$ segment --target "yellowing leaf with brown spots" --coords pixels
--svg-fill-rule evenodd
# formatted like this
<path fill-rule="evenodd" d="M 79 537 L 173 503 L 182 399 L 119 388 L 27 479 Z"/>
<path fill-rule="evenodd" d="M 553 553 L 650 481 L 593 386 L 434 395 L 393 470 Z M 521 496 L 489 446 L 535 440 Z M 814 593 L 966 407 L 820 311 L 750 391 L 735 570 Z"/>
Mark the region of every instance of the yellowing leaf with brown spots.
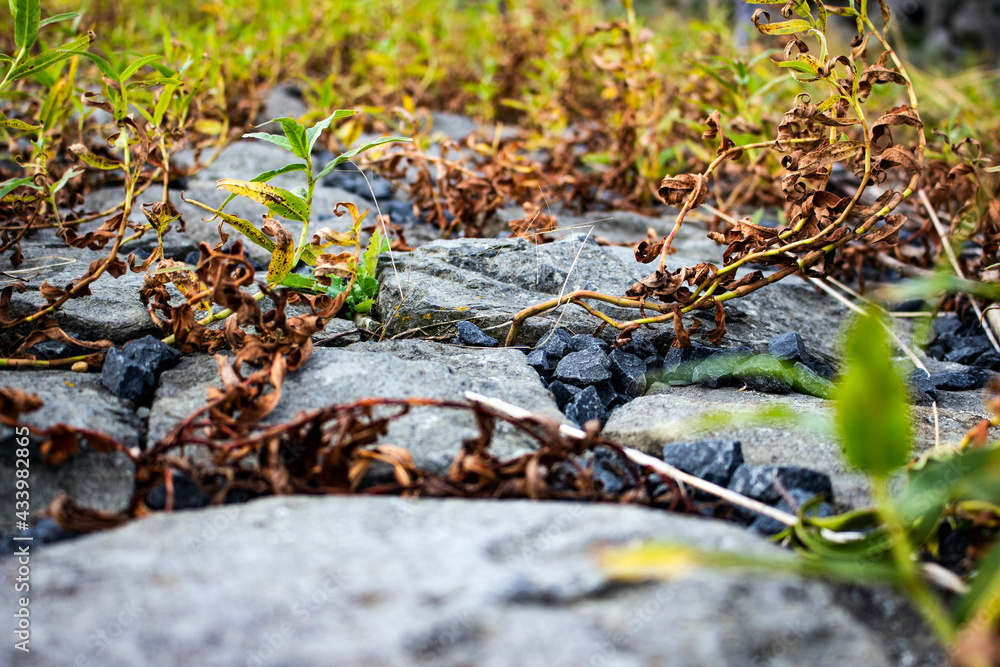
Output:
<path fill-rule="evenodd" d="M 264 205 L 273 213 L 290 220 L 305 222 L 309 220 L 309 206 L 299 197 L 291 192 L 266 183 L 228 179 L 222 179 L 217 182 L 217 189 L 231 192 L 235 194 L 247 197 Z"/>
<path fill-rule="evenodd" d="M 294 258 L 294 243 L 291 234 L 275 218 L 265 218 L 262 228 L 263 233 L 275 239 L 274 248 L 268 269 L 267 278 L 268 284 L 277 284 L 287 276 L 292 269 Z"/>

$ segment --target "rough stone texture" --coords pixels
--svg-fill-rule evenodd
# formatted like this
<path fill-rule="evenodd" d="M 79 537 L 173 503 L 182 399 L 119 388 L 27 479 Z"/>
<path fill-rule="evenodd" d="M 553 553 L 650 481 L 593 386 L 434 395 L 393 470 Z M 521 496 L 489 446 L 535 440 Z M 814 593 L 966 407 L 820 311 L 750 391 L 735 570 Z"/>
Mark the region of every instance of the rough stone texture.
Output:
<path fill-rule="evenodd" d="M 591 420 L 599 420 L 603 424 L 606 418 L 605 405 L 594 386 L 588 386 L 581 391 L 574 395 L 565 408 L 566 417 L 581 427 Z"/>
<path fill-rule="evenodd" d="M 597 347 L 569 353 L 558 362 L 553 375 L 554 379 L 570 384 L 581 386 L 594 384 L 612 378 L 609 357 Z"/>
<path fill-rule="evenodd" d="M 940 665 L 946 658 L 912 610 L 896 595 L 877 589 L 839 586 L 788 576 L 694 569 L 666 583 L 615 584 L 598 566 L 593 549 L 653 537 L 710 549 L 786 558 L 790 555 L 733 526 L 634 507 L 519 501 L 481 502 L 350 497 L 284 497 L 225 507 L 157 515 L 118 529 L 47 548 L 32 558 L 32 653 L 15 653 L 9 640 L 0 649 L 1 662 L 22 665 L 118 664 L 227 666 L 237 664 L 326 665 L 332 664 L 425 665 L 713 665 Z M 0 615 L 0 634 L 12 637 L 12 596 L 4 595 Z M 12 589 L 16 562 L 0 560 L 3 585 Z"/>
<path fill-rule="evenodd" d="M 813 495 L 822 494 L 827 501 L 832 501 L 832 485 L 828 476 L 813 470 L 797 466 L 755 466 L 744 464 L 736 469 L 730 482 L 728 488 L 741 494 L 769 504 L 775 504 L 782 499 L 781 491 L 774 482 L 776 478 L 786 490 L 797 489 Z"/>
<path fill-rule="evenodd" d="M 829 475 L 832 479 L 835 498 L 840 508 L 865 506 L 871 503 L 867 482 L 863 476 L 851 470 L 844 461 L 832 428 L 832 408 L 828 401 L 798 393 L 776 396 L 732 388 L 708 389 L 695 385 L 677 387 L 655 384 L 647 393 L 612 412 L 602 435 L 659 457 L 665 443 L 704 437 L 736 439 L 741 441 L 746 462 L 756 465 L 796 465 L 811 468 Z M 956 442 L 986 414 L 978 392 L 940 392 L 938 397 L 941 442 Z M 930 408 L 914 406 L 911 413 L 915 427 L 914 452 L 928 451 L 934 444 L 934 419 Z M 796 416 L 797 422 L 761 425 L 758 416 L 762 409 L 779 406 Z M 991 430 L 991 438 L 996 436 L 996 430 Z"/>
<path fill-rule="evenodd" d="M 738 440 L 714 439 L 706 439 L 689 442 L 671 443 L 663 446 L 662 457 L 664 461 L 686 472 L 721 486 L 726 486 L 737 468 L 744 462 L 741 444 Z"/>
<path fill-rule="evenodd" d="M 129 272 L 116 279 L 106 273 L 90 285 L 91 295 L 69 300 L 54 315 L 65 332 L 83 340 L 109 340 L 117 345 L 159 331 L 138 297 L 144 276 Z M 18 279 L 28 284 L 24 293 L 13 292 L 10 303 L 10 314 L 16 317 L 31 314 L 48 304 L 37 289 L 46 280 L 55 286 L 61 288 L 78 279 L 86 272 L 91 262 L 107 256 L 107 251 L 93 251 L 70 248 L 61 240 L 47 234 L 40 239 L 22 244 L 25 261 L 17 270 L 38 268 L 36 272 L 18 273 Z M 28 329 L 20 328 L 15 331 L 0 332 L 0 341 L 7 341 L 12 335 L 26 333 Z M 12 270 L 8 254 L 0 259 L 0 271 Z"/>
<path fill-rule="evenodd" d="M 0 372 L 0 386 L 37 393 L 46 404 L 37 411 L 21 416 L 23 423 L 43 428 L 61 423 L 106 433 L 128 447 L 136 447 L 144 442 L 143 426 L 132 403 L 113 396 L 101 384 L 99 375 L 56 371 Z M 43 464 L 39 449 L 42 440 L 32 436 L 30 450 L 31 512 L 33 516 L 46 509 L 49 503 L 61 492 L 66 492 L 83 505 L 118 512 L 126 507 L 132 494 L 134 469 L 128 457 L 122 453 L 101 454 L 93 452 L 87 443 L 81 443 L 80 451 L 59 467 L 51 468 Z M 0 424 L 0 485 L 5 491 L 0 497 L 0 509 L 5 517 L 13 517 L 15 497 L 13 493 L 15 469 L 14 448 L 16 441 L 13 429 Z"/>
<path fill-rule="evenodd" d="M 431 242 L 406 255 L 396 255 L 394 269 L 384 254 L 379 263 L 378 277 L 382 286 L 378 298 L 378 311 L 387 325 L 387 334 L 393 335 L 419 328 L 415 335 L 442 335 L 454 332 L 458 320 L 470 319 L 484 328 L 505 323 L 524 308 L 553 299 L 565 288 L 566 293 L 582 288 L 620 295 L 635 281 L 626 267 L 595 244 L 575 236 L 537 247 L 524 239 L 465 239 Z M 576 306 L 566 306 L 526 320 L 517 339 L 517 343 L 534 344 L 558 324 L 576 333 L 592 333 L 599 322 Z M 636 312 L 618 308 L 605 308 L 603 303 L 599 308 L 618 318 L 632 318 Z M 498 330 L 506 335 L 507 327 Z"/>
<path fill-rule="evenodd" d="M 464 400 L 465 391 L 475 391 L 558 418 L 562 417 L 550 394 L 543 387 L 521 352 L 507 349 L 472 349 L 421 341 L 385 341 L 380 343 L 359 343 L 344 349 L 317 348 L 305 366 L 285 379 L 281 404 L 267 419 L 267 423 L 278 423 L 292 418 L 297 412 L 371 396 L 402 398 L 414 396 L 458 400 Z M 440 474 L 446 472 L 463 440 L 476 435 L 474 420 L 469 413 L 417 407 L 408 415 L 393 423 L 384 441 L 410 449 L 418 467 Z M 163 374 L 151 411 L 149 425 L 151 442 L 162 438 L 172 425 L 204 402 L 208 383 L 218 383 L 215 361 L 206 355 L 194 355 L 184 359 L 178 367 Z M 528 452 L 530 441 L 505 425 L 499 425 L 490 451 L 503 458 Z"/>
<path fill-rule="evenodd" d="M 616 390 L 630 397 L 635 397 L 643 394 L 646 386 L 646 361 L 632 354 L 616 349 L 609 354 L 610 369 L 612 374 L 612 382 Z"/>
<path fill-rule="evenodd" d="M 774 357 L 782 361 L 789 361 L 808 362 L 810 358 L 800 334 L 796 332 L 787 332 L 771 338 L 768 342 L 768 351 Z"/>
<path fill-rule="evenodd" d="M 147 404 L 161 372 L 175 365 L 182 356 L 177 349 L 165 344 L 151 335 L 125 344 L 121 349 L 113 348 L 108 351 L 102 370 L 101 377 L 102 384 L 117 396 L 136 402 Z"/>
<path fill-rule="evenodd" d="M 462 321 L 457 326 L 459 343 L 463 345 L 482 347 L 497 347 L 500 341 L 486 334 L 481 329 L 470 322 Z"/>

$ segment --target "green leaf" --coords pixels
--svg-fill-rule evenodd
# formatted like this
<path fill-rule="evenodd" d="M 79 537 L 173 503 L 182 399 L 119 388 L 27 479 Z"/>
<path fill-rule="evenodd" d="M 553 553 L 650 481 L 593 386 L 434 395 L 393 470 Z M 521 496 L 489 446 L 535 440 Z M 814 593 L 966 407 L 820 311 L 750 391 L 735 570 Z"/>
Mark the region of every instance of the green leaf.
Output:
<path fill-rule="evenodd" d="M 14 34 L 15 46 L 19 49 L 26 51 L 32 47 L 36 39 L 40 20 L 40 0 L 14 0 L 15 16 Z"/>
<path fill-rule="evenodd" d="M 251 181 L 242 181 L 231 179 L 222 179 L 217 182 L 217 189 L 224 190 L 252 199 L 264 205 L 273 213 L 289 219 L 304 222 L 309 220 L 309 206 L 301 198 L 286 190 L 263 183 Z"/>
<path fill-rule="evenodd" d="M 280 123 L 286 139 L 288 140 L 289 148 L 293 154 L 301 159 L 305 159 L 309 151 L 307 144 L 305 127 L 292 118 L 288 117 L 282 117 L 269 120 L 255 127 L 261 127 L 276 122 Z"/>
<path fill-rule="evenodd" d="M 69 147 L 69 150 L 77 156 L 82 161 L 92 167 L 103 170 L 107 170 L 124 169 L 124 164 L 119 161 L 102 157 L 97 155 L 92 152 L 82 143 L 75 143 Z"/>
<path fill-rule="evenodd" d="M 39 28 L 55 23 L 76 18 L 80 14 L 76 12 L 68 12 L 49 17 L 40 21 Z"/>
<path fill-rule="evenodd" d="M 314 177 L 316 181 L 326 175 L 336 167 L 363 152 L 376 146 L 392 142 L 412 142 L 412 139 L 404 137 L 383 137 L 379 139 L 365 144 L 357 148 L 342 154 L 329 162 L 319 174 Z"/>
<path fill-rule="evenodd" d="M 278 169 L 266 171 L 259 174 L 250 180 L 253 182 L 267 182 L 279 175 L 293 171 L 306 171 L 306 165 L 301 163 L 291 163 Z"/>
<path fill-rule="evenodd" d="M 0 198 L 2 198 L 20 186 L 32 184 L 32 178 L 28 177 L 23 177 L 25 178 L 13 179 L 0 183 Z"/>
<path fill-rule="evenodd" d="M 317 123 L 306 130 L 307 151 L 311 152 L 322 131 L 329 127 L 332 121 L 338 119 L 352 116 L 358 113 L 356 110 L 349 110 L 337 109 L 333 114 Z"/>
<path fill-rule="evenodd" d="M 269 252 L 273 252 L 275 248 L 274 242 L 248 221 L 233 215 L 224 212 L 219 209 L 215 209 L 203 203 L 196 200 L 187 200 L 182 198 L 185 202 L 193 204 L 213 213 L 227 223 L 239 231 L 254 243 Z"/>
<path fill-rule="evenodd" d="M 177 86 L 183 83 L 180 79 L 174 78 L 159 77 L 155 78 L 130 82 L 125 86 L 127 90 L 143 89 L 158 86 L 163 86 L 172 85 Z"/>
<path fill-rule="evenodd" d="M 390 250 L 390 245 L 387 239 L 383 237 L 380 230 L 376 228 L 372 235 L 371 239 L 368 246 L 363 255 L 363 260 L 359 270 L 360 275 L 374 276 L 378 258 L 381 253 Z"/>
<path fill-rule="evenodd" d="M 356 313 L 365 314 L 369 313 L 371 309 L 375 302 L 375 299 L 369 298 L 354 304 L 353 307 L 353 311 Z"/>
<path fill-rule="evenodd" d="M 842 440 L 846 457 L 853 466 L 882 479 L 907 463 L 910 454 L 911 434 L 908 407 L 908 394 L 906 385 L 892 361 L 887 337 L 875 311 L 856 320 L 846 342 L 845 350 L 846 372 L 834 392 L 836 407 L 836 425 Z"/>
<path fill-rule="evenodd" d="M 51 188 L 51 192 L 55 193 L 61 190 L 71 178 L 86 172 L 82 169 L 70 168 L 64 174 Z"/>
<path fill-rule="evenodd" d="M 91 32 L 86 36 L 67 43 L 55 50 L 46 51 L 18 65 L 10 74 L 10 81 L 17 80 L 38 72 L 75 55 L 83 55 L 85 50 L 92 43 L 95 33 Z"/>
<path fill-rule="evenodd" d="M 373 298 L 377 295 L 379 287 L 378 281 L 372 276 L 359 274 L 356 279 L 356 283 L 365 297 Z"/>
<path fill-rule="evenodd" d="M 273 134 L 259 132 L 242 134 L 243 138 L 254 138 L 264 140 L 281 147 L 289 151 L 294 153 L 291 145 L 287 137 Z"/>
<path fill-rule="evenodd" d="M 2 113 L 0 113 L 0 126 L 7 127 L 13 129 L 25 131 L 32 131 L 40 129 L 42 127 L 29 124 L 17 119 L 9 119 Z"/>
<path fill-rule="evenodd" d="M 85 51 L 81 51 L 79 54 L 91 60 L 103 75 L 109 79 L 114 80 L 118 80 L 118 74 L 107 60 L 95 54 Z"/>
<path fill-rule="evenodd" d="M 142 67 L 151 63 L 156 60 L 161 56 L 153 54 L 155 55 L 148 55 L 137 59 L 122 71 L 118 78 L 119 82 L 124 83 Z"/>
<path fill-rule="evenodd" d="M 778 35 L 792 34 L 809 30 L 812 26 L 805 20 L 795 19 L 775 24 L 763 23 L 763 22 L 756 24 L 757 29 L 763 34 Z"/>

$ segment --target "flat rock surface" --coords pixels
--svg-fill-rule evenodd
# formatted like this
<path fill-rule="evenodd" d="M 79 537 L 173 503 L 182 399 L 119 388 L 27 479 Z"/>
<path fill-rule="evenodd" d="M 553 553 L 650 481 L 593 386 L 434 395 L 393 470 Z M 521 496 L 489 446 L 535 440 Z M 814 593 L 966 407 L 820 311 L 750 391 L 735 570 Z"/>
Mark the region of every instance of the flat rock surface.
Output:
<path fill-rule="evenodd" d="M 842 507 L 851 508 L 869 505 L 871 501 L 866 477 L 850 469 L 844 459 L 837 439 L 832 430 L 833 408 L 829 401 L 801 394 L 772 395 L 740 390 L 734 387 L 709 389 L 696 385 L 672 387 L 656 383 L 649 393 L 612 412 L 602 435 L 659 457 L 664 445 L 670 442 L 712 437 L 741 440 L 746 463 L 757 465 L 796 465 L 814 469 L 831 476 L 836 503 Z M 987 414 L 977 392 L 942 392 L 938 393 L 940 439 L 944 443 L 954 443 Z M 935 444 L 933 412 L 930 407 L 914 406 L 910 412 L 914 428 L 914 452 L 920 453 L 931 449 Z M 760 413 L 765 408 L 783 408 L 798 419 L 798 424 L 787 419 L 782 423 L 761 424 Z"/>
<path fill-rule="evenodd" d="M 57 311 L 55 317 L 66 332 L 86 340 L 110 340 L 117 344 L 159 332 L 138 296 L 143 282 L 143 275 L 128 272 L 116 279 L 107 272 L 90 285 L 91 295 L 69 300 Z M 46 280 L 55 287 L 65 288 L 86 273 L 91 262 L 106 257 L 110 250 L 97 252 L 69 247 L 61 240 L 46 234 L 42 239 L 23 243 L 24 264 L 16 268 L 11 266 L 7 255 L 0 259 L 0 271 L 14 271 L 14 275 L 28 287 L 23 293 L 13 292 L 10 303 L 10 316 L 27 316 L 48 305 L 37 289 Z M 11 334 L 7 331 L 0 331 L 0 340 L 9 338 Z M 6 286 L 9 281 L 3 280 L 0 287 Z M 16 333 L 23 333 L 28 330 L 23 328 Z"/>
<path fill-rule="evenodd" d="M 44 428 L 60 423 L 95 430 L 109 435 L 128 447 L 136 447 L 144 441 L 144 422 L 135 414 L 135 406 L 130 402 L 111 395 L 101 383 L 99 374 L 86 374 L 55 371 L 0 371 L 0 386 L 36 393 L 44 400 L 45 406 L 21 417 L 29 425 Z M 131 497 L 134 483 L 134 466 L 124 453 L 94 453 L 86 442 L 81 443 L 80 451 L 58 467 L 48 467 L 43 464 L 39 449 L 41 440 L 32 436 L 30 450 L 30 507 L 33 516 L 46 509 L 51 501 L 61 492 L 68 493 L 81 504 L 109 511 L 120 511 L 126 508 Z M 0 424 L 0 477 L 5 492 L 0 495 L 0 509 L 5 517 L 14 517 L 15 433 L 10 427 Z"/>
<path fill-rule="evenodd" d="M 619 297 L 638 279 L 651 273 L 655 266 L 636 263 L 629 248 L 597 246 L 578 233 L 538 247 L 522 239 L 465 239 L 431 242 L 406 255 L 396 254 L 392 264 L 384 254 L 379 263 L 378 276 L 382 285 L 377 304 L 388 335 L 437 336 L 453 333 L 460 319 L 470 319 L 501 340 L 505 339 L 513 316 L 523 310 L 576 290 L 588 290 Z M 776 334 L 799 331 L 809 351 L 829 360 L 836 356 L 837 332 L 848 311 L 837 301 L 789 278 L 727 304 L 727 333 L 722 346 L 763 345 Z M 592 333 L 601 322 L 571 303 L 526 319 L 515 342 L 534 345 L 558 325 L 576 333 Z M 639 318 L 638 311 L 590 301 L 593 306 L 620 321 Z M 659 326 L 656 332 L 645 332 L 663 347 L 673 340 L 673 327 L 668 324 Z M 704 320 L 703 331 L 711 328 L 714 311 L 698 311 L 694 316 Z M 703 254 L 697 259 L 671 259 L 678 267 L 705 260 Z M 608 326 L 602 336 L 611 340 L 617 332 Z"/>
<path fill-rule="evenodd" d="M 32 556 L 31 654 L 21 654 L 5 641 L 0 662 L 22 665 L 118 664 L 279 665 L 672 665 L 940 665 L 945 658 L 908 606 L 886 591 L 840 587 L 796 577 L 694 569 L 666 583 L 615 584 L 598 566 L 595 549 L 655 537 L 705 548 L 786 559 L 790 555 L 747 533 L 724 524 L 635 507 L 520 501 L 481 502 L 353 497 L 269 498 L 243 505 L 157 515 L 120 528 L 49 548 Z M 12 596 L 3 596 L 0 631 L 9 638 L 13 629 Z M 15 560 L 3 559 L 0 568 L 4 586 L 14 586 Z"/>
<path fill-rule="evenodd" d="M 464 239 L 429 243 L 406 255 L 396 254 L 394 267 L 385 255 L 380 259 L 378 274 L 381 286 L 377 305 L 389 335 L 408 333 L 415 336 L 442 335 L 456 331 L 457 320 L 470 319 L 503 341 L 509 327 L 503 325 L 522 309 L 553 299 L 561 293 L 582 289 L 621 295 L 635 281 L 626 266 L 602 248 L 578 235 L 574 235 L 538 247 L 523 239 Z M 558 325 L 577 333 L 592 333 L 600 322 L 575 306 L 565 306 L 525 321 L 517 340 L 518 344 L 533 344 Z M 632 312 L 621 308 L 605 308 L 601 308 L 616 317 L 630 317 Z"/>
<path fill-rule="evenodd" d="M 390 398 L 419 397 L 464 400 L 465 391 L 475 391 L 560 418 L 558 407 L 520 351 L 509 349 L 473 349 L 422 341 L 390 341 L 381 343 L 359 343 L 344 349 L 317 348 L 302 369 L 288 376 L 283 387 L 283 398 L 277 409 L 266 419 L 269 424 L 287 421 L 298 412 L 373 396 Z M 477 434 L 471 413 L 418 407 L 392 425 L 383 441 L 411 449 L 417 466 L 435 473 L 445 473 L 464 440 Z M 175 369 L 164 373 L 150 413 L 149 438 L 152 443 L 164 437 L 171 426 L 204 403 L 208 384 L 219 383 L 215 361 L 207 355 L 193 355 L 183 359 Z M 490 451 L 503 459 L 528 452 L 530 440 L 500 425 Z"/>

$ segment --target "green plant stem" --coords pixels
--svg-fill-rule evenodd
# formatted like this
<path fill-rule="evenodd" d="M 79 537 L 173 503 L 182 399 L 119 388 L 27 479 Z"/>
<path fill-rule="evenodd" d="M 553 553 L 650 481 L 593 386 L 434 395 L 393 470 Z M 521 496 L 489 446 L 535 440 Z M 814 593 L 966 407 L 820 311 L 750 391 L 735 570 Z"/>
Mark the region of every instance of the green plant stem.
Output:
<path fill-rule="evenodd" d="M 890 538 L 891 554 L 903 587 L 922 613 L 942 644 L 949 645 L 955 640 L 956 628 L 940 601 L 930 590 L 922 578 L 914 561 L 914 551 L 901 518 L 889 493 L 887 478 L 880 476 L 871 476 L 871 483 L 873 496 Z"/>

